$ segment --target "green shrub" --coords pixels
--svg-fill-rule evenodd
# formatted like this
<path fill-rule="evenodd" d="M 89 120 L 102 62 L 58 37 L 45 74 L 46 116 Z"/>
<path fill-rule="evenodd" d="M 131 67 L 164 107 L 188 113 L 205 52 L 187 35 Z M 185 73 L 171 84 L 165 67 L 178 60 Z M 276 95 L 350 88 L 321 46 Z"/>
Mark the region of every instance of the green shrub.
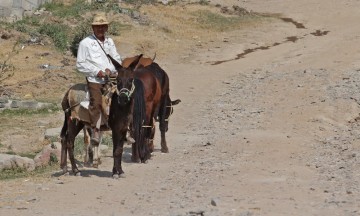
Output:
<path fill-rule="evenodd" d="M 60 24 L 45 24 L 41 26 L 39 30 L 39 33 L 42 34 L 49 36 L 53 41 L 56 48 L 57 48 L 61 51 L 65 51 L 67 48 L 68 43 L 67 34 L 67 26 Z"/>
<path fill-rule="evenodd" d="M 85 12 L 91 10 L 91 5 L 89 4 L 84 0 L 76 0 L 70 5 L 65 5 L 61 3 L 52 2 L 46 3 L 42 6 L 47 9 L 46 10 L 51 12 L 56 16 L 63 18 L 70 17 L 74 17 L 78 18 Z"/>

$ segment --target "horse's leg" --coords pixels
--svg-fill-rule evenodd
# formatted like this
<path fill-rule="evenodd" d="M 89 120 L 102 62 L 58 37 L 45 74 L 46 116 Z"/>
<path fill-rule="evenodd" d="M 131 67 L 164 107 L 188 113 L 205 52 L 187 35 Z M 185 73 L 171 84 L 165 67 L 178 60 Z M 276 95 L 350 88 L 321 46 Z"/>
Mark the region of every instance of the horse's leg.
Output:
<path fill-rule="evenodd" d="M 114 160 L 113 173 L 113 177 L 115 178 L 119 178 L 121 174 L 125 173 L 123 172 L 121 163 L 122 159 L 123 149 L 124 139 L 126 135 L 126 130 L 124 131 L 114 131 L 113 129 L 112 133 L 113 143 L 113 156 Z"/>
<path fill-rule="evenodd" d="M 166 153 L 168 153 L 169 152 L 165 136 L 166 130 L 167 132 L 168 123 L 165 116 L 166 115 L 167 103 L 168 100 L 166 96 L 163 96 L 160 105 L 160 107 L 158 115 L 159 121 L 159 128 L 161 136 L 161 152 Z"/>
<path fill-rule="evenodd" d="M 155 129 L 155 121 L 154 121 L 148 126 L 152 126 L 152 127 L 147 129 L 150 134 L 149 135 L 148 140 L 148 144 L 150 152 L 151 154 L 154 150 L 154 145 Z"/>
<path fill-rule="evenodd" d="M 165 119 L 161 119 L 161 121 L 159 121 L 159 126 L 161 137 L 161 152 L 166 153 L 170 152 L 169 151 L 167 145 L 165 133 L 166 133 L 166 127 L 164 126 L 165 124 Z"/>

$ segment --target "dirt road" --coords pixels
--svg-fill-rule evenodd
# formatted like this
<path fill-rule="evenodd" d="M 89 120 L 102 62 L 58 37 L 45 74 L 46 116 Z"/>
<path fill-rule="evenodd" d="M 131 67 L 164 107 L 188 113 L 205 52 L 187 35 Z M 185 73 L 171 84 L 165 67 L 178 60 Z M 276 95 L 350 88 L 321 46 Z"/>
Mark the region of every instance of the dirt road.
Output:
<path fill-rule="evenodd" d="M 117 180 L 111 178 L 112 161 L 111 154 L 106 155 L 99 169 L 84 169 L 82 177 L 66 176 L 54 176 L 48 179 L 32 179 L 1 182 L 0 215 L 202 215 L 234 215 L 239 216 L 262 215 L 346 215 L 353 216 L 360 214 L 359 158 L 360 154 L 360 140 L 359 125 L 356 120 L 360 111 L 358 82 L 360 78 L 360 28 L 358 24 L 360 2 L 355 0 L 336 1 L 332 0 L 281 1 L 277 0 L 255 1 L 221 1 L 221 4 L 238 5 L 257 12 L 280 13 L 285 21 L 270 24 L 265 28 L 226 35 L 217 42 L 204 45 L 185 56 L 172 56 L 158 61 L 170 75 L 172 100 L 179 98 L 183 101 L 177 106 L 171 120 L 167 137 L 170 153 L 162 155 L 158 141 L 152 159 L 146 164 L 135 164 L 130 162 L 130 146 L 127 147 L 123 166 L 126 176 Z"/>

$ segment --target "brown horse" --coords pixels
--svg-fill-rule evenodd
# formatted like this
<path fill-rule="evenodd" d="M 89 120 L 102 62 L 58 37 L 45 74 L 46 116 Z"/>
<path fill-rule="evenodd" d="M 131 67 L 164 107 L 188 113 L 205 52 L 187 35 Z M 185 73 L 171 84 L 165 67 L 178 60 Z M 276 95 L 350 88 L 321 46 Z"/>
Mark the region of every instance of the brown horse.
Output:
<path fill-rule="evenodd" d="M 127 58 L 123 60 L 123 66 L 127 67 L 137 59 L 140 57 L 140 59 L 135 67 L 135 71 L 138 73 L 142 71 L 145 71 L 153 73 L 159 82 L 161 87 L 161 100 L 156 109 L 154 117 L 159 123 L 159 127 L 161 134 L 161 152 L 165 153 L 169 152 L 167 145 L 165 134 L 168 130 L 168 125 L 170 116 L 173 112 L 173 106 L 174 106 L 182 101 L 178 99 L 174 101 L 171 101 L 170 96 L 169 78 L 167 74 L 158 64 L 154 62 L 155 57 L 154 55 L 153 59 L 141 57 L 138 54 L 138 56 Z M 150 142 L 151 149 L 153 149 L 153 145 L 152 141 L 155 135 L 155 127 L 153 127 L 151 134 Z"/>
<path fill-rule="evenodd" d="M 158 107 L 157 107 L 155 115 L 156 121 L 160 122 L 159 123 L 159 127 L 161 134 L 161 152 L 166 153 L 170 152 L 169 151 L 167 145 L 165 134 L 168 130 L 169 119 L 171 114 L 173 113 L 173 106 L 174 106 L 181 102 L 182 101 L 178 99 L 174 101 L 170 100 L 170 95 L 169 78 L 167 74 L 157 63 L 153 62 L 150 65 L 146 66 L 142 69 L 150 72 L 153 73 L 158 80 L 161 86 L 161 100 Z M 153 138 L 155 134 L 155 130 L 153 128 L 152 136 L 151 140 Z"/>

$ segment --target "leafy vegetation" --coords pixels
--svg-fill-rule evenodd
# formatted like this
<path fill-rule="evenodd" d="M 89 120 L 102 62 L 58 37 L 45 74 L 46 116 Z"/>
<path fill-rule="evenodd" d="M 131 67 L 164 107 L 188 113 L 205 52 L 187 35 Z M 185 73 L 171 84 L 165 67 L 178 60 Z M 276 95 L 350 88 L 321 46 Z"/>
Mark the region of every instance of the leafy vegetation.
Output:
<path fill-rule="evenodd" d="M 60 51 L 64 51 L 67 49 L 68 39 L 67 35 L 68 35 L 67 31 L 68 27 L 62 24 L 43 24 L 39 29 L 39 33 L 45 35 L 49 36 L 53 41 L 55 45 Z"/>

